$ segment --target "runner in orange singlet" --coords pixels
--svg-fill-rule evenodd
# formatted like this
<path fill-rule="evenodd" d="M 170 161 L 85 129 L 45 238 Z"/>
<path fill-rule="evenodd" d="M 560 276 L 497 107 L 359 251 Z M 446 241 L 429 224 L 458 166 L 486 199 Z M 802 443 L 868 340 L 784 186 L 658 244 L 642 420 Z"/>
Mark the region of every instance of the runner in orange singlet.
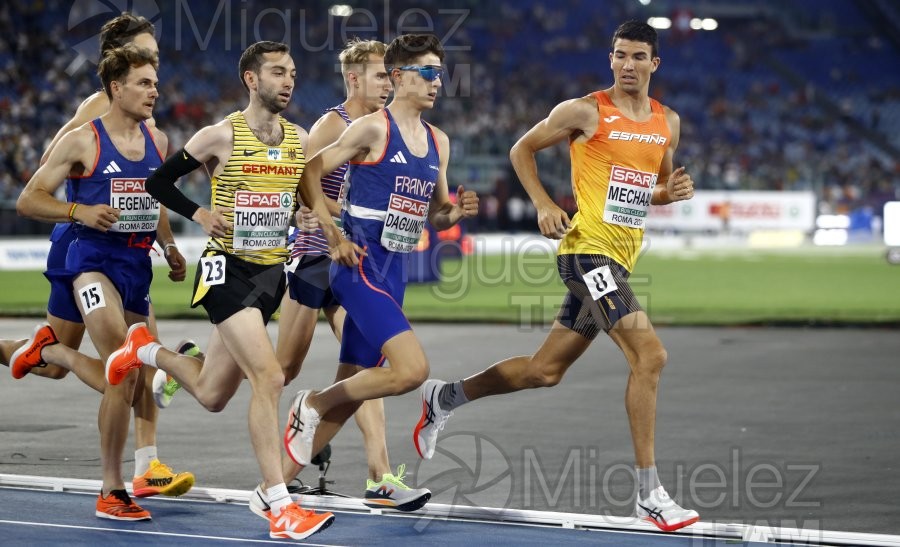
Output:
<path fill-rule="evenodd" d="M 627 282 L 641 248 L 645 219 L 651 206 L 693 198 L 693 182 L 682 166 L 673 170 L 673 156 L 679 140 L 680 122 L 677 114 L 648 96 L 650 78 L 660 65 L 657 32 L 644 22 L 629 21 L 615 31 L 609 57 L 615 81 L 611 88 L 561 103 L 514 145 L 510 154 L 513 167 L 537 209 L 539 228 L 545 237 L 562 240 L 557 259 L 558 271 L 568 290 L 552 330 L 534 355 L 509 358 L 467 379 L 451 383 L 431 379 L 423 385 L 423 413 L 413 435 L 420 457 L 431 458 L 439 433 L 455 408 L 474 399 L 532 388 L 554 386 L 603 329 L 621 349 L 631 366 L 625 398 L 635 453 L 638 491 L 634 515 L 670 532 L 699 521 L 698 513 L 675 504 L 660 484 L 655 468 L 654 443 L 657 385 L 668 355 Z M 552 201 L 538 177 L 534 153 L 568 139 L 570 146 L 573 185 L 579 211 L 572 219 Z"/>

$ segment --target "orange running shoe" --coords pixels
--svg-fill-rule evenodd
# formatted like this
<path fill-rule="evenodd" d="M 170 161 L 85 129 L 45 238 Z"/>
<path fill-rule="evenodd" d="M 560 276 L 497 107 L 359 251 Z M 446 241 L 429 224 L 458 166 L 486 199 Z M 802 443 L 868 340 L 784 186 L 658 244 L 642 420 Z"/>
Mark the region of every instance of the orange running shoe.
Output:
<path fill-rule="evenodd" d="M 142 508 L 132 501 L 125 490 L 112 490 L 104 500 L 101 492 L 97 499 L 95 515 L 100 518 L 125 521 L 151 520 L 151 516 L 149 512 Z"/>
<path fill-rule="evenodd" d="M 42 348 L 59 343 L 55 333 L 48 323 L 42 323 L 36 327 L 31 338 L 22 346 L 13 353 L 10 359 L 10 368 L 13 378 L 20 379 L 24 377 L 32 368 L 46 366 L 46 364 L 41 357 Z"/>
<path fill-rule="evenodd" d="M 143 475 L 134 477 L 132 484 L 133 496 L 140 498 L 161 495 L 175 497 L 186 493 L 191 489 L 195 481 L 194 474 L 187 472 L 174 473 L 171 469 L 156 458 L 150 462 L 149 469 Z"/>
<path fill-rule="evenodd" d="M 281 513 L 276 517 L 272 511 L 268 515 L 270 526 L 270 538 L 304 539 L 330 526 L 334 520 L 334 516 L 331 512 L 318 513 L 304 509 L 295 503 L 292 503 L 282 509 Z"/>
<path fill-rule="evenodd" d="M 137 356 L 137 349 L 154 341 L 153 337 L 143 322 L 133 324 L 129 327 L 124 344 L 107 358 L 105 369 L 107 382 L 111 385 L 118 385 L 132 368 L 139 368 L 142 364 Z"/>

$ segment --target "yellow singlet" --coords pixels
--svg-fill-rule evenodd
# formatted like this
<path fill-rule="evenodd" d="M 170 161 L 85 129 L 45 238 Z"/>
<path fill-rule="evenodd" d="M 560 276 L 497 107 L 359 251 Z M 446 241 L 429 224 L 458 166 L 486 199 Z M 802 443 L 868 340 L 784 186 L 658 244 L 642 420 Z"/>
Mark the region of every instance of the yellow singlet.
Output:
<path fill-rule="evenodd" d="M 294 208 L 294 198 L 299 180 L 305 166 L 305 155 L 294 125 L 279 117 L 284 136 L 279 146 L 268 146 L 257 139 L 248 126 L 242 112 L 236 112 L 227 116 L 233 127 L 233 144 L 232 153 L 222 172 L 212 179 L 212 206 L 233 208 L 233 212 L 226 212 L 224 216 L 235 225 L 223 238 L 209 238 L 207 249 L 224 251 L 246 261 L 262 265 L 272 265 L 286 261 L 289 255 L 286 247 L 288 230 Z"/>

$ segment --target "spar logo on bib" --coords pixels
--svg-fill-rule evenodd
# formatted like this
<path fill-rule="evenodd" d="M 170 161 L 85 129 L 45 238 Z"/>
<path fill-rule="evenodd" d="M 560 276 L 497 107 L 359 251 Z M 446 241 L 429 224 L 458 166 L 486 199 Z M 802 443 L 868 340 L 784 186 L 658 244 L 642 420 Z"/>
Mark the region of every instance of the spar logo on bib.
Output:
<path fill-rule="evenodd" d="M 381 240 L 382 245 L 390 251 L 405 253 L 411 252 L 416 246 L 424 229 L 426 217 L 428 213 L 429 205 L 428 201 L 421 201 L 397 194 L 391 194 Z"/>
<path fill-rule="evenodd" d="M 658 175 L 620 166 L 613 165 L 611 169 L 608 192 L 604 212 L 604 221 L 613 224 L 634 228 L 642 228 L 649 209 L 653 190 L 657 181 Z"/>
<path fill-rule="evenodd" d="M 284 247 L 291 215 L 293 211 L 293 195 L 289 192 L 267 192 L 239 191 L 235 194 L 233 249 L 245 250 L 270 250 Z"/>
<path fill-rule="evenodd" d="M 110 227 L 110 231 L 119 232 L 143 232 L 156 230 L 160 215 L 160 202 L 145 192 L 145 179 L 123 178 L 112 178 L 110 182 L 110 206 L 120 210 L 118 221 Z"/>

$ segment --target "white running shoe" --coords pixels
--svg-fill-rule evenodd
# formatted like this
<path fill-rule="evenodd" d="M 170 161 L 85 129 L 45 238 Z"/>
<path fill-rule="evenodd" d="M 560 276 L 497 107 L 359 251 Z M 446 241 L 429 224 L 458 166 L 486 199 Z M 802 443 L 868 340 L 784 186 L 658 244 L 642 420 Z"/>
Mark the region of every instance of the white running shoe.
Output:
<path fill-rule="evenodd" d="M 417 510 L 424 506 L 432 496 L 431 491 L 425 488 L 415 489 L 409 487 L 402 481 L 405 477 L 405 463 L 398 466 L 396 475 L 387 472 L 382 476 L 382 480 L 377 482 L 370 479 L 367 480 L 367 488 L 364 495 L 363 504 L 371 508 L 392 508 L 405 512 L 409 512 Z"/>
<path fill-rule="evenodd" d="M 665 532 L 671 532 L 695 523 L 699 521 L 699 515 L 696 511 L 682 508 L 671 499 L 662 485 L 651 491 L 646 499 L 636 501 L 635 514 L 638 518 L 652 523 Z"/>
<path fill-rule="evenodd" d="M 299 465 L 306 466 L 310 464 L 312 456 L 312 448 L 315 431 L 321 418 L 316 411 L 308 406 L 307 402 L 311 390 L 301 390 L 296 395 L 291 405 L 291 409 L 285 429 L 284 440 L 285 449 L 290 458 Z"/>
<path fill-rule="evenodd" d="M 448 419 L 453 415 L 453 411 L 445 411 L 439 406 L 438 398 L 441 388 L 447 383 L 440 380 L 429 379 L 423 384 L 421 393 L 422 401 L 422 413 L 419 421 L 414 429 L 413 438 L 416 449 L 420 457 L 424 459 L 429 459 L 433 456 L 437 442 L 438 433 L 444 428 Z"/>

